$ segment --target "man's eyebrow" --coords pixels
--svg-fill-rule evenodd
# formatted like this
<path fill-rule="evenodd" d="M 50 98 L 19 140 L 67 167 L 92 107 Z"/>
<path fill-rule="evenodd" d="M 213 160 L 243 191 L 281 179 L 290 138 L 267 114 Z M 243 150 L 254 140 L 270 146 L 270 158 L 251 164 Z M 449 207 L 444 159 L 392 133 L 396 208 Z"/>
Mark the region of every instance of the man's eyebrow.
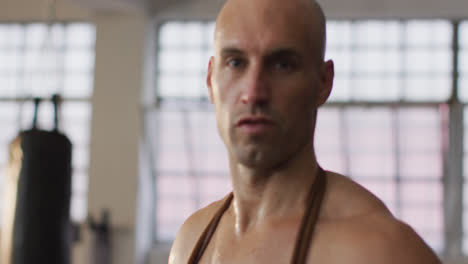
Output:
<path fill-rule="evenodd" d="M 246 53 L 241 50 L 237 48 L 233 47 L 226 47 L 221 49 L 221 54 L 224 55 L 242 55 Z"/>
<path fill-rule="evenodd" d="M 292 48 L 276 48 L 278 49 L 273 49 L 267 52 L 264 57 L 268 59 L 269 58 L 273 58 L 290 57 L 298 59 L 300 59 L 303 57 L 301 53 L 296 50 Z M 238 48 L 234 47 L 225 47 L 221 49 L 221 55 L 245 55 L 246 52 Z"/>
<path fill-rule="evenodd" d="M 303 57 L 297 50 L 290 48 L 278 48 L 280 49 L 275 49 L 267 53 L 266 57 L 270 58 L 287 57 L 291 57 L 299 59 Z"/>

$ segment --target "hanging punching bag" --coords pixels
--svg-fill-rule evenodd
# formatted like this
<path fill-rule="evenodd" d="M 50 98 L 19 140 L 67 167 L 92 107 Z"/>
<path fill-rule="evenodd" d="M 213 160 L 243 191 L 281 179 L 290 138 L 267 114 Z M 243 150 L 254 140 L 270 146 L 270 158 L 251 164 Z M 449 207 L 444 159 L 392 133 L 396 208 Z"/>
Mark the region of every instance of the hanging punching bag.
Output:
<path fill-rule="evenodd" d="M 72 145 L 68 138 L 58 131 L 58 97 L 54 95 L 53 99 L 55 114 L 55 127 L 53 131 L 46 131 L 38 129 L 36 125 L 37 115 L 40 99 L 35 99 L 35 110 L 32 129 L 21 132 L 11 145 L 10 150 L 10 162 L 6 177 L 10 188 L 17 189 L 8 191 L 14 206 L 11 207 L 10 219 L 6 219 L 11 228 L 5 243 L 5 237 L 2 238 L 2 247 L 8 258 L 6 264 L 28 264 L 37 263 L 60 264 L 69 264 L 71 243 L 70 234 L 70 219 L 69 214 L 71 190 L 71 155 Z"/>

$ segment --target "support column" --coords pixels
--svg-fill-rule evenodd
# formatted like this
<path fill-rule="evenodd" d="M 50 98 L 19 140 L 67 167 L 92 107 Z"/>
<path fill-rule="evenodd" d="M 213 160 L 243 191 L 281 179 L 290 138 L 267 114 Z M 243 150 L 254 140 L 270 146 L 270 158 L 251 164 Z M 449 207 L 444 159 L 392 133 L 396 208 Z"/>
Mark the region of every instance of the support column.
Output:
<path fill-rule="evenodd" d="M 135 247 L 136 243 L 135 234 L 139 165 L 139 143 L 141 139 L 142 130 L 141 91 L 143 84 L 143 75 L 145 43 L 145 35 L 148 22 L 144 14 L 119 14 L 102 12 L 96 15 L 95 21 L 97 30 L 94 93 L 92 101 L 92 121 L 89 178 L 89 198 L 88 203 L 89 213 L 95 218 L 99 217 L 103 209 L 109 210 L 111 227 L 111 264 L 124 264 L 135 263 L 136 255 Z M 91 241 L 89 237 L 89 227 L 84 230 L 84 238 L 74 257 L 74 263 L 89 263 Z"/>
<path fill-rule="evenodd" d="M 452 258 L 457 258 L 462 256 L 463 232 L 463 170 L 464 148 L 464 106 L 459 101 L 457 96 L 458 92 L 458 57 L 459 47 L 458 45 L 459 39 L 458 31 L 459 23 L 454 21 L 453 26 L 454 32 L 452 42 L 453 55 L 452 62 L 452 96 L 449 102 L 449 142 L 448 151 L 445 163 L 444 178 L 444 206 L 445 238 L 445 248 L 444 252 L 447 257 Z"/>

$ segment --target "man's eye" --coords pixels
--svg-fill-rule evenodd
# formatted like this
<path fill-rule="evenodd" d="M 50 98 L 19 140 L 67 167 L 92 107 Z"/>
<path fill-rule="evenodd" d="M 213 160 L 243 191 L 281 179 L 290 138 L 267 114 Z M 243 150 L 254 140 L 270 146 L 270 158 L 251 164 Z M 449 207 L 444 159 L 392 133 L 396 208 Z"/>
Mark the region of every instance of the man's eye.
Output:
<path fill-rule="evenodd" d="M 238 68 L 243 66 L 244 65 L 244 61 L 241 59 L 234 58 L 229 60 L 228 61 L 228 66 L 229 66 L 233 68 Z"/>
<path fill-rule="evenodd" d="M 275 62 L 273 66 L 274 66 L 274 70 L 288 71 L 294 69 L 294 64 L 288 61 L 277 61 L 279 62 Z"/>

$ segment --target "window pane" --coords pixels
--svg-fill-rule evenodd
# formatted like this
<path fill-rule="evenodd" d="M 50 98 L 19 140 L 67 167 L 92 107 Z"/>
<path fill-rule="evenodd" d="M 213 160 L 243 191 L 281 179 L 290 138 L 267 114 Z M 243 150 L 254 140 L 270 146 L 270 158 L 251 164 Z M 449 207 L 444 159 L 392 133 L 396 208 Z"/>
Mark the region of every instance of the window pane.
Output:
<path fill-rule="evenodd" d="M 159 70 L 161 73 L 170 72 L 174 72 L 172 73 L 179 71 L 181 67 L 179 66 L 183 63 L 183 59 L 184 59 L 180 50 L 174 49 L 165 49 L 164 51 L 159 53 L 158 60 L 159 58 L 158 64 Z"/>
<path fill-rule="evenodd" d="M 363 50 L 357 51 L 353 54 L 354 58 L 359 59 L 360 63 L 356 65 L 354 69 L 361 74 L 366 74 L 391 73 L 397 73 L 401 71 L 401 67 L 402 63 L 400 54 L 398 49 L 392 48 L 393 49 L 379 50 Z"/>
<path fill-rule="evenodd" d="M 93 89 L 93 76 L 89 73 L 76 73 L 66 72 L 63 77 L 63 86 L 62 93 L 64 97 L 73 98 L 86 98 L 91 97 Z"/>
<path fill-rule="evenodd" d="M 184 42 L 183 41 L 184 37 L 183 32 L 183 23 L 176 22 L 172 22 L 170 23 L 166 23 L 162 24 L 159 30 L 159 39 L 158 37 L 160 47 L 163 48 L 167 46 L 177 46 Z"/>
<path fill-rule="evenodd" d="M 345 21 L 327 21 L 327 46 L 334 49 L 337 49 L 349 46 L 351 43 L 351 27 L 352 23 Z"/>
<path fill-rule="evenodd" d="M 41 68 L 40 60 L 44 58 L 45 54 L 41 52 L 42 51 L 38 48 L 29 48 L 31 49 L 26 49 L 24 52 L 24 63 L 25 63 L 23 67 L 27 74 L 30 74 L 30 72 L 39 71 Z"/>
<path fill-rule="evenodd" d="M 200 185 L 200 190 L 202 194 L 202 199 L 203 199 L 201 203 L 206 206 L 214 201 L 219 199 L 223 197 L 227 194 L 232 190 L 230 179 L 226 173 L 225 175 L 213 176 L 204 178 Z"/>
<path fill-rule="evenodd" d="M 34 23 L 36 24 L 30 24 L 25 26 L 25 45 L 27 48 L 31 48 L 40 49 L 44 47 L 44 44 L 48 44 L 47 41 L 48 28 L 46 24 L 38 23 Z"/>
<path fill-rule="evenodd" d="M 329 40 L 327 46 L 327 58 L 335 61 L 336 76 L 330 101 L 403 101 L 434 101 L 443 102 L 450 96 L 451 88 L 451 42 L 452 28 L 450 23 L 445 21 L 424 21 L 415 20 L 406 22 L 398 21 L 360 21 L 352 23 L 348 22 L 329 22 Z"/>
<path fill-rule="evenodd" d="M 196 209 L 196 208 L 192 200 L 188 197 L 185 199 L 166 199 L 161 196 L 161 197 L 157 199 L 158 206 L 156 209 L 156 215 L 158 216 L 156 219 L 156 234 L 160 240 L 165 241 L 169 241 L 173 240 L 175 235 L 183 223 L 185 219 L 189 217 Z M 178 186 L 172 186 L 176 188 Z"/>
<path fill-rule="evenodd" d="M 18 92 L 18 86 L 20 81 L 15 75 L 11 74 L 0 74 L 0 84 L 2 96 L 6 98 L 12 98 L 16 96 Z"/>
<path fill-rule="evenodd" d="M 166 23 L 162 25 L 159 32 L 160 36 L 159 42 L 161 47 L 170 46 L 199 47 L 205 43 L 206 41 L 203 31 L 206 30 L 206 25 L 198 22 L 190 22 L 182 23 L 172 22 L 170 23 Z"/>
<path fill-rule="evenodd" d="M 181 79 L 179 74 L 167 74 L 160 77 L 158 81 L 159 94 L 166 97 L 186 97 L 190 98 L 197 97 L 199 98 L 206 95 L 207 91 L 203 84 L 203 77 L 199 74 L 187 74 Z"/>
<path fill-rule="evenodd" d="M 406 81 L 406 89 L 404 94 L 404 98 L 413 101 L 440 101 L 440 99 L 449 97 L 451 90 L 451 80 L 449 75 L 439 75 L 428 75 L 424 76 L 409 76 Z"/>
<path fill-rule="evenodd" d="M 372 108 L 352 107 L 354 108 L 348 108 L 346 117 L 349 140 L 350 148 L 354 151 L 355 148 L 360 153 L 362 149 L 367 152 L 383 150 L 386 151 L 391 151 L 393 145 L 392 140 L 391 127 L 392 129 L 392 118 L 393 114 L 391 109 L 378 107 Z"/>
<path fill-rule="evenodd" d="M 441 50 L 436 50 L 416 48 L 408 50 L 408 52 L 405 63 L 407 71 L 411 73 L 424 73 L 447 74 L 451 73 L 451 65 L 452 55 L 451 50 L 447 49 Z"/>
<path fill-rule="evenodd" d="M 25 28 L 23 26 L 16 24 L 0 24 L 0 49 L 9 49 L 17 47 L 21 45 L 24 45 L 24 32 Z"/>
<path fill-rule="evenodd" d="M 22 57 L 19 49 L 1 49 L 0 47 L 0 61 L 3 63 L 0 63 L 0 74 L 17 74 L 20 69 L 20 64 L 22 63 L 23 55 Z"/>
<path fill-rule="evenodd" d="M 208 63 L 209 57 L 201 53 L 201 50 L 195 49 L 180 50 L 176 49 L 166 49 L 161 52 L 159 59 L 158 66 L 162 74 L 167 73 L 176 73 L 181 74 L 195 72 L 199 73 L 206 68 Z"/>
<path fill-rule="evenodd" d="M 179 198 L 185 197 L 192 192 L 193 188 L 193 179 L 187 175 L 183 174 L 159 174 L 157 181 L 157 190 L 162 196 L 176 198 L 181 199 Z M 163 217 L 165 216 L 160 216 Z"/>
<path fill-rule="evenodd" d="M 89 50 L 83 49 L 79 49 L 65 53 L 64 64 L 64 66 L 66 71 L 75 72 L 87 72 L 90 70 L 88 69 L 93 69 L 94 61 L 94 54 L 90 53 Z"/>
<path fill-rule="evenodd" d="M 338 73 L 335 75 L 335 79 L 333 85 L 332 91 L 329 98 L 328 102 L 339 101 L 348 101 L 352 98 L 351 95 L 351 80 L 349 75 L 347 74 L 342 74 Z"/>
<path fill-rule="evenodd" d="M 70 23 L 66 28 L 66 37 L 65 41 L 66 45 L 75 48 L 93 48 L 95 43 L 96 36 L 95 27 L 90 27 L 89 24 L 83 23 Z"/>
<path fill-rule="evenodd" d="M 351 84 L 353 88 L 353 94 L 352 99 L 355 99 L 357 101 L 394 101 L 398 99 L 400 94 L 400 82 L 393 78 L 383 78 L 367 76 L 357 77 L 353 80 Z"/>
<path fill-rule="evenodd" d="M 423 207 L 435 207 L 437 208 L 442 206 L 442 186 L 439 181 L 432 182 L 418 181 L 413 182 L 407 182 L 403 184 L 401 189 L 402 193 L 402 199 L 404 203 L 409 205 Z M 440 230 L 443 228 L 439 222 L 437 226 L 431 226 Z M 442 218 L 441 217 L 442 214 L 437 217 Z"/>
<path fill-rule="evenodd" d="M 459 69 L 459 95 L 460 99 L 464 102 L 468 102 L 468 22 L 464 22 L 460 24 L 459 33 L 459 45 L 460 47 L 458 63 Z"/>
<path fill-rule="evenodd" d="M 360 46 L 383 47 L 383 46 L 392 47 L 398 47 L 401 42 L 401 30 L 400 23 L 396 21 L 366 21 L 364 22 L 356 22 L 352 33 L 352 37 L 356 40 L 355 43 Z"/>
<path fill-rule="evenodd" d="M 429 46 L 436 47 L 443 47 L 448 48 L 451 46 L 452 36 L 452 32 L 451 23 L 448 21 L 419 21 L 416 20 L 408 22 L 405 37 L 408 41 L 408 45 L 412 47 L 425 47 Z"/>
<path fill-rule="evenodd" d="M 321 166 L 330 170 L 346 175 L 348 175 L 348 169 L 345 162 L 345 157 L 343 154 L 344 134 L 342 133 L 342 120 L 344 113 L 342 109 L 327 107 L 323 107 L 319 109 L 319 113 L 317 119 L 315 142 L 314 141 L 318 161 Z"/>

